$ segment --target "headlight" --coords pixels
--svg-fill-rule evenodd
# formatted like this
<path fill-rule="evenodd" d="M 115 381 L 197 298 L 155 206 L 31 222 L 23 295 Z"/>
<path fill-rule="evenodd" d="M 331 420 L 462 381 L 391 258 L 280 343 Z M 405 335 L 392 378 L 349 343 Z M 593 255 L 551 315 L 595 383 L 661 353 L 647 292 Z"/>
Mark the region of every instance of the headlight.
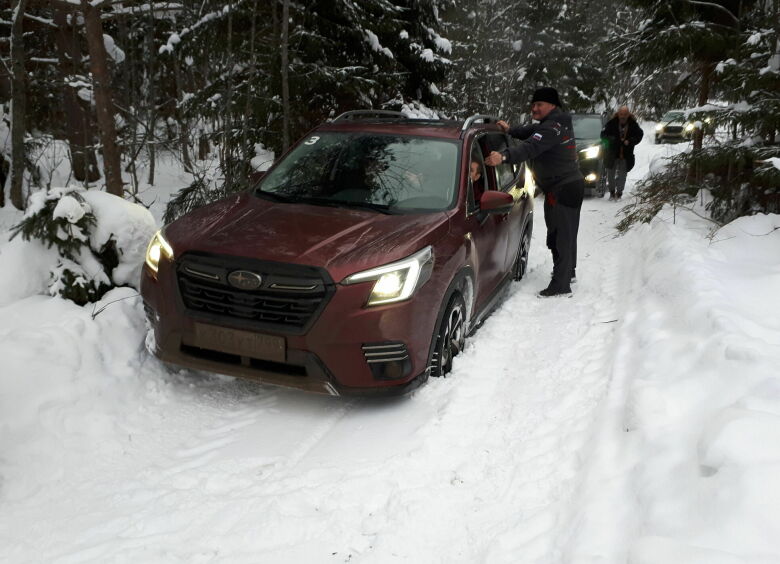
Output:
<path fill-rule="evenodd" d="M 407 258 L 390 264 L 353 274 L 344 279 L 342 283 L 347 285 L 367 281 L 375 281 L 367 303 L 368 306 L 399 302 L 407 299 L 430 278 L 433 265 L 433 254 L 432 247 L 428 246 Z"/>
<path fill-rule="evenodd" d="M 686 123 L 685 130 L 687 132 L 689 132 L 695 129 L 695 124 L 693 123 L 688 123 L 687 125 Z"/>
<path fill-rule="evenodd" d="M 582 150 L 579 152 L 584 155 L 584 159 L 594 159 L 598 157 L 600 153 L 600 145 L 595 145 Z"/>
<path fill-rule="evenodd" d="M 657 124 L 655 128 L 656 131 L 662 131 L 665 127 L 665 125 L 663 124 Z"/>
<path fill-rule="evenodd" d="M 145 262 L 154 273 L 158 273 L 159 264 L 161 257 L 164 256 L 169 260 L 173 258 L 173 250 L 170 245 L 165 239 L 159 230 L 153 237 L 147 248 Z"/>

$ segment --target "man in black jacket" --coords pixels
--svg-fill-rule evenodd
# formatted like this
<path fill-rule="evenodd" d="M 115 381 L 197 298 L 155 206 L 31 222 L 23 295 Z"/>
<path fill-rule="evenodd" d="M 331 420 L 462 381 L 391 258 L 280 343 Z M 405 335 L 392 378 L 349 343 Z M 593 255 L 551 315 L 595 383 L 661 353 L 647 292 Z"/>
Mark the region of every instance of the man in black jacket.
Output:
<path fill-rule="evenodd" d="M 601 133 L 601 137 L 604 141 L 605 149 L 605 167 L 607 171 L 608 188 L 610 193 L 610 200 L 621 199 L 627 174 L 635 165 L 634 148 L 641 140 L 643 136 L 643 132 L 627 106 L 621 106 L 613 118 L 608 121 Z"/>
<path fill-rule="evenodd" d="M 547 245 L 553 255 L 553 270 L 552 279 L 547 288 L 540 292 L 540 296 L 545 297 L 571 293 L 571 281 L 575 277 L 576 257 L 576 244 L 580 213 L 584 192 L 584 181 L 579 168 L 571 117 L 560 109 L 562 105 L 556 89 L 546 87 L 536 90 L 532 98 L 531 115 L 536 124 L 512 128 L 505 121 L 498 121 L 498 125 L 512 136 L 523 141 L 519 146 L 509 147 L 500 152 L 492 152 L 485 160 L 486 165 L 495 166 L 502 162 L 519 163 L 528 161 L 536 182 L 545 195 L 544 213 L 547 230 Z"/>

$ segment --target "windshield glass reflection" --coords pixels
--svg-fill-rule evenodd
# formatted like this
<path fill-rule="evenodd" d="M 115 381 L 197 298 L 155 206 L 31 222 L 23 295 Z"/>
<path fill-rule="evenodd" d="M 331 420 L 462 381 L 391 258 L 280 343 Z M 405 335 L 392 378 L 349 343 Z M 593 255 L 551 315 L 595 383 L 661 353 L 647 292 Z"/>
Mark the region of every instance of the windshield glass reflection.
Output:
<path fill-rule="evenodd" d="M 365 207 L 387 212 L 420 210 L 431 211 L 447 209 L 454 203 L 456 192 L 458 146 L 454 142 L 392 135 L 332 133 L 321 132 L 303 141 L 272 171 L 264 178 L 256 189 L 255 194 L 278 200 L 351 207 Z"/>
<path fill-rule="evenodd" d="M 599 139 L 602 126 L 601 118 L 598 116 L 582 116 L 572 115 L 572 121 L 575 138 L 580 139 Z"/>

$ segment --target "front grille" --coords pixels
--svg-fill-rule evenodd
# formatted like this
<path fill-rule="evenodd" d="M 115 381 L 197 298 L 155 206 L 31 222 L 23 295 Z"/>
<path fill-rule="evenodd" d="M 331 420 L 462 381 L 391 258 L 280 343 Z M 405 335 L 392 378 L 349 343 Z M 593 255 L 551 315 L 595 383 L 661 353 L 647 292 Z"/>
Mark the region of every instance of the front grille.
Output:
<path fill-rule="evenodd" d="M 678 134 L 682 133 L 684 127 L 680 126 L 666 126 L 664 129 L 664 133 L 669 134 Z"/>
<path fill-rule="evenodd" d="M 301 333 L 307 329 L 322 309 L 332 292 L 333 286 L 327 274 L 313 267 L 253 260 L 239 257 L 203 255 L 189 253 L 177 261 L 177 274 L 179 290 L 184 304 L 189 312 L 212 321 L 222 321 L 230 324 L 291 333 Z M 262 280 L 256 289 L 238 289 L 228 282 L 229 275 L 237 271 L 245 271 L 259 276 Z"/>

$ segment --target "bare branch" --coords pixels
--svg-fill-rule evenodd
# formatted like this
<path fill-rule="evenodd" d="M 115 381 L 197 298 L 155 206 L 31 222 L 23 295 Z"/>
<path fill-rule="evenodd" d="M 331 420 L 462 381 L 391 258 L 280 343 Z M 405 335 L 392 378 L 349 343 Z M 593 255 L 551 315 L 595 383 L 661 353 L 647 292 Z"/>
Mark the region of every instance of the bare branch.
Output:
<path fill-rule="evenodd" d="M 727 13 L 735 22 L 735 23 L 739 24 L 739 19 L 729 10 L 725 6 L 712 2 L 708 2 L 700 0 L 687 0 L 687 2 L 691 4 L 704 6 L 717 8 Z"/>

